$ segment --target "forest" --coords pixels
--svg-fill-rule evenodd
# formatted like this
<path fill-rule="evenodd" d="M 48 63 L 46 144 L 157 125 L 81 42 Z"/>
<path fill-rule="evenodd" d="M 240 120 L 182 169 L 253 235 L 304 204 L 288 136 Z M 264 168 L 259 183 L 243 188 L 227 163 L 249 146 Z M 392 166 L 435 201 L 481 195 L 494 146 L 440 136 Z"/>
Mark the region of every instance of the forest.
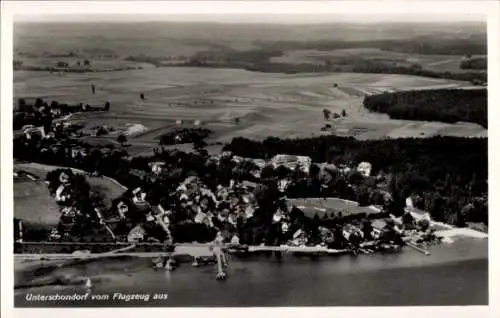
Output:
<path fill-rule="evenodd" d="M 452 123 L 461 121 L 476 123 L 484 127 L 488 127 L 488 117 L 487 119 L 488 108 L 487 89 L 464 90 L 460 89 L 439 89 L 437 90 L 428 90 L 388 93 L 378 95 L 366 96 L 363 103 L 366 108 L 371 111 L 383 113 L 387 113 L 390 117 L 396 119 L 419 120 L 439 121 Z"/>

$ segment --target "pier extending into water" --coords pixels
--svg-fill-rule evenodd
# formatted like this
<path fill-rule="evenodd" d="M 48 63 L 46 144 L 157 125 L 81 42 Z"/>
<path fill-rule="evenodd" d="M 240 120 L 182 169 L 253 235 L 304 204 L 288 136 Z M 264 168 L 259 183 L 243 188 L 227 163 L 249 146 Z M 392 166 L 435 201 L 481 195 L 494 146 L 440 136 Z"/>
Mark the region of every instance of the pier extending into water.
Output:
<path fill-rule="evenodd" d="M 183 243 L 168 245 L 161 243 L 137 243 L 133 244 L 124 242 L 35 242 L 21 242 L 20 244 L 21 253 L 16 254 L 16 258 L 24 260 L 85 260 L 128 256 L 133 257 L 156 259 L 154 268 L 162 268 L 169 271 L 174 269 L 175 260 L 182 256 L 192 257 L 194 266 L 210 263 L 216 263 L 216 279 L 224 280 L 227 276 L 224 270 L 228 265 L 226 254 L 238 254 L 274 252 L 278 254 L 287 253 L 308 254 L 312 256 L 329 255 L 337 255 L 361 252 L 367 254 L 374 253 L 375 242 L 364 242 L 356 249 L 332 249 L 321 246 L 267 246 L 263 245 L 251 246 L 232 244 L 198 243 Z M 411 242 L 407 242 L 408 246 L 426 255 L 430 255 L 430 252 Z M 106 252 L 91 252 L 94 250 L 107 248 Z M 60 253 L 66 249 L 76 250 L 71 253 Z M 24 246 L 24 254 L 22 251 Z"/>

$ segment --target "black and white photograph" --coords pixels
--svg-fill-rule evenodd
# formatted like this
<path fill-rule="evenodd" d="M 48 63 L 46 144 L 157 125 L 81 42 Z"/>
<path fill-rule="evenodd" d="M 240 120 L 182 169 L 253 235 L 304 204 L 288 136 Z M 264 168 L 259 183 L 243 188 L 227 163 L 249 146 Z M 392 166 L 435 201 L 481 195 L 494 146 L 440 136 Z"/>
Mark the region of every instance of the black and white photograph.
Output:
<path fill-rule="evenodd" d="M 11 153 L 2 152 L 2 179 L 7 178 L 12 191 L 11 208 L 7 218 L 2 205 L 2 247 L 6 238 L 13 253 L 11 264 L 12 300 L 14 308 L 150 307 L 311 307 L 484 306 L 490 305 L 489 247 L 488 84 L 488 63 L 492 47 L 488 11 L 441 10 L 435 14 L 379 8 L 378 12 L 315 12 L 280 14 L 271 11 L 226 13 L 216 11 L 175 13 L 167 4 L 144 13 L 137 1 L 138 13 L 113 13 L 113 1 L 108 12 L 61 13 L 30 7 L 11 16 L 12 96 L 2 106 L 2 131 L 9 126 L 9 139 L 2 133 L 2 144 L 12 142 Z"/>

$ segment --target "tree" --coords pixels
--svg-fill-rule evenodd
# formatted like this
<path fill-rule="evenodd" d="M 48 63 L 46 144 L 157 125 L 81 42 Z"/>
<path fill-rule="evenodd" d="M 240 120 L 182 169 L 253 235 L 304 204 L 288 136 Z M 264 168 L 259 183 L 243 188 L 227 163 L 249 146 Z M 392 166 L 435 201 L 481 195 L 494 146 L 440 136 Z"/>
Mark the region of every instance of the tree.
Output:
<path fill-rule="evenodd" d="M 369 219 L 364 219 L 362 222 L 362 226 L 361 230 L 363 234 L 365 240 L 370 240 L 372 239 L 372 235 L 373 227 L 371 221 L 367 220 Z"/>
<path fill-rule="evenodd" d="M 417 225 L 420 230 L 420 231 L 424 231 L 424 232 L 428 230 L 430 226 L 430 222 L 426 219 L 422 219 L 418 221 Z"/>
<path fill-rule="evenodd" d="M 263 180 L 269 178 L 271 178 L 275 176 L 275 172 L 274 168 L 270 165 L 266 165 L 261 171 L 261 179 Z"/>
<path fill-rule="evenodd" d="M 109 111 L 110 109 L 110 103 L 108 100 L 105 104 L 104 109 L 105 111 Z"/>
<path fill-rule="evenodd" d="M 329 59 L 325 61 L 325 67 L 327 72 L 330 72 L 332 68 L 332 63 Z"/>
<path fill-rule="evenodd" d="M 27 107 L 26 100 L 23 98 L 19 98 L 18 101 L 18 107 L 19 111 L 25 111 Z"/>
<path fill-rule="evenodd" d="M 388 212 L 392 214 L 397 217 L 404 215 L 405 201 L 400 195 L 394 195 L 393 193 L 393 198 L 389 204 L 387 208 Z"/>
<path fill-rule="evenodd" d="M 122 147 L 125 145 L 123 144 L 127 142 L 127 137 L 123 134 L 121 134 L 117 137 L 117 141 L 121 144 Z"/>
<path fill-rule="evenodd" d="M 39 98 L 36 98 L 35 103 L 35 108 L 37 109 L 41 107 L 42 107 L 43 103 L 43 99 Z"/>
<path fill-rule="evenodd" d="M 359 188 L 358 186 L 357 200 L 359 204 L 359 206 L 369 206 L 371 202 L 370 201 L 370 195 L 368 189 L 364 186 L 360 186 Z"/>
<path fill-rule="evenodd" d="M 347 114 L 344 108 L 341 113 L 342 117 L 347 117 Z"/>
<path fill-rule="evenodd" d="M 402 222 L 405 229 L 409 229 L 410 230 L 415 228 L 416 224 L 415 220 L 411 214 L 409 213 L 404 213 L 402 217 Z"/>
<path fill-rule="evenodd" d="M 91 64 L 89 60 L 84 60 L 84 65 L 86 66 L 90 66 L 90 64 Z"/>
<path fill-rule="evenodd" d="M 331 111 L 327 109 L 323 109 L 323 113 L 324 117 L 325 120 L 329 120 L 331 113 Z"/>
<path fill-rule="evenodd" d="M 19 60 L 14 60 L 13 63 L 13 67 L 14 71 L 19 70 L 21 70 L 22 69 L 23 61 Z"/>

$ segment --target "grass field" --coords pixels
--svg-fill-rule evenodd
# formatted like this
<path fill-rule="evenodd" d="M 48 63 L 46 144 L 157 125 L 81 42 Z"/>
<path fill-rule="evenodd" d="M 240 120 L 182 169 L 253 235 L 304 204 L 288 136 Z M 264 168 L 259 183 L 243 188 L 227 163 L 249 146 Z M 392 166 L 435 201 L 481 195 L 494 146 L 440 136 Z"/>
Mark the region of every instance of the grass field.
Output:
<path fill-rule="evenodd" d="M 141 134 L 129 136 L 129 142 L 139 153 L 157 145 L 157 136 L 167 131 L 184 126 L 192 127 L 195 120 L 200 120 L 202 125 L 216 132 L 206 141 L 213 142 L 228 142 L 234 137 L 241 136 L 258 139 L 263 139 L 269 136 L 286 137 L 305 137 L 326 134 L 353 136 L 360 139 L 369 139 L 405 137 L 426 137 L 435 135 L 472 136 L 485 135 L 485 130 L 475 125 L 461 123 L 448 124 L 398 120 L 389 119 L 387 115 L 368 112 L 362 105 L 363 96 L 388 91 L 419 89 L 465 87 L 467 83 L 449 80 L 402 75 L 346 73 L 324 74 L 298 74 L 293 75 L 260 73 L 234 69 L 218 69 L 175 67 L 169 67 L 117 72 L 55 75 L 44 72 L 19 71 L 14 73 L 14 97 L 32 98 L 41 97 L 48 101 L 55 100 L 72 104 L 80 102 L 100 106 L 109 100 L 111 104 L 111 112 L 76 116 L 75 120 L 86 120 L 89 126 L 108 124 L 121 129 L 130 124 L 141 124 L 148 130 Z M 325 122 L 322 112 L 324 108 L 340 114 L 344 108 L 349 116 L 333 121 Z M 328 132 L 319 130 L 327 123 L 333 126 Z M 91 94 L 91 82 L 97 86 L 96 94 Z M 115 143 L 116 135 L 105 137 Z M 140 98 L 140 93 L 144 93 L 146 98 L 143 102 Z M 182 125 L 176 124 L 176 120 L 183 120 Z M 235 124 L 235 118 L 239 118 L 239 123 Z"/>
<path fill-rule="evenodd" d="M 14 181 L 14 217 L 17 218 L 34 223 L 48 225 L 54 225 L 58 223 L 60 215 L 59 208 L 54 200 L 50 195 L 47 185 L 42 181 L 27 181 Z"/>

